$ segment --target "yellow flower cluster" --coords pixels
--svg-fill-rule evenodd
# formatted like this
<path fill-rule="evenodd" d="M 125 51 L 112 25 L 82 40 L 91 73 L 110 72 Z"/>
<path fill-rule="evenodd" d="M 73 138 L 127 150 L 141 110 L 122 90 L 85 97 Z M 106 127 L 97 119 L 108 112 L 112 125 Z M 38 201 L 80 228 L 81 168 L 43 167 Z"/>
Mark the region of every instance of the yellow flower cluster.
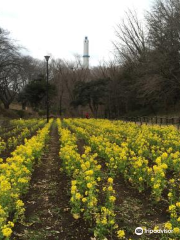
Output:
<path fill-rule="evenodd" d="M 62 128 L 59 118 L 57 121 L 60 138 L 61 148 L 59 153 L 60 157 L 63 161 L 63 167 L 66 173 L 73 179 L 71 183 L 71 203 L 73 216 L 77 219 L 77 215 L 79 218 L 82 211 L 85 218 L 91 218 L 93 213 L 96 212 L 97 200 L 97 189 L 98 181 L 100 181 L 100 171 L 101 167 L 95 159 L 97 156 L 97 154 L 91 154 L 91 147 L 86 147 L 84 152 L 81 156 L 78 152 L 77 145 L 77 139 L 74 134 L 71 133 L 68 129 Z"/>
<path fill-rule="evenodd" d="M 117 230 L 117 235 L 119 239 L 121 239 L 125 238 L 125 234 L 124 230 L 119 230 L 118 232 Z"/>
<path fill-rule="evenodd" d="M 117 223 L 116 225 L 115 214 L 115 210 L 114 212 L 115 207 L 115 203 L 116 199 L 115 195 L 115 191 L 113 188 L 113 184 L 114 180 L 112 177 L 108 177 L 110 178 L 107 178 L 107 182 L 105 187 L 103 187 L 103 191 L 105 192 L 106 198 L 104 206 L 101 207 L 101 212 L 96 214 L 96 221 L 95 236 L 102 236 L 102 233 L 108 233 L 109 229 L 117 229 L 118 227 Z M 120 231 L 122 230 L 119 230 L 119 237 L 120 235 Z M 124 235 L 122 236 L 125 236 L 125 232 Z"/>
<path fill-rule="evenodd" d="M 86 140 L 93 150 L 97 152 L 99 156 L 103 158 L 110 174 L 110 175 L 114 176 L 119 173 L 123 175 L 125 179 L 137 188 L 140 192 L 146 189 L 147 187 L 151 189 L 152 197 L 157 201 L 161 200 L 162 194 L 166 188 L 170 190 L 168 196 L 170 208 L 169 210 L 174 229 L 174 227 L 180 227 L 178 220 L 180 216 L 179 207 L 175 204 L 180 201 L 177 189 L 179 189 L 178 184 L 178 178 L 180 170 L 180 134 L 175 127 L 171 126 L 160 127 L 156 125 L 152 126 L 144 125 L 140 126 L 133 123 L 127 123 L 120 121 L 116 121 L 89 119 L 67 119 L 62 122 L 80 137 Z M 167 173 L 173 174 L 174 178 L 174 182 L 168 181 Z M 171 205 L 176 205 L 176 210 L 171 209 Z M 114 199 L 110 198 L 113 203 Z"/>
<path fill-rule="evenodd" d="M 6 144 L 4 140 L 0 137 L 0 155 L 2 151 L 3 152 L 6 148 Z"/>
<path fill-rule="evenodd" d="M 11 237 L 10 236 L 12 232 L 13 223 L 9 222 L 7 223 L 8 216 L 13 212 L 14 216 L 13 222 L 16 222 L 18 218 L 22 218 L 24 213 L 24 204 L 21 199 L 21 195 L 27 191 L 33 168 L 34 163 L 36 158 L 38 160 L 43 152 L 44 148 L 52 121 L 52 119 L 45 127 L 37 132 L 37 135 L 28 140 L 26 140 L 24 145 L 21 145 L 16 148 L 14 152 L 11 153 L 12 157 L 7 158 L 5 163 L 0 163 L 0 239 Z"/>
<path fill-rule="evenodd" d="M 107 180 L 107 184 L 105 188 L 105 193 L 106 197 L 104 205 L 100 209 L 99 213 L 99 206 L 97 206 L 98 201 L 98 197 L 97 193 L 99 192 L 98 188 L 98 184 L 101 180 L 101 166 L 96 159 L 97 154 L 91 154 L 91 147 L 85 147 L 85 152 L 81 155 L 79 154 L 77 148 L 77 140 L 74 134 L 72 134 L 69 130 L 62 127 L 60 120 L 57 121 L 59 128 L 60 141 L 61 143 L 60 157 L 63 161 L 64 169 L 67 173 L 73 179 L 71 182 L 71 199 L 70 201 L 72 209 L 71 211 L 75 219 L 78 219 L 83 212 L 83 217 L 87 220 L 91 220 L 94 218 L 96 225 L 94 229 L 94 236 L 98 237 L 102 236 L 110 230 L 108 229 L 116 228 L 115 223 L 114 205 L 116 198 L 114 195 L 113 182 L 113 178 L 109 177 Z M 70 148 L 70 151 L 66 150 Z"/>
<path fill-rule="evenodd" d="M 10 131 L 8 131 L 1 135 L 4 138 L 6 138 L 6 144 L 5 142 L 1 137 L 0 139 L 0 153 L 6 149 L 6 148 L 10 148 L 15 147 L 27 137 L 29 137 L 33 132 L 39 128 L 44 126 L 45 122 L 45 120 L 31 119 L 29 120 L 13 120 L 11 123 L 11 124 L 17 126 Z"/>

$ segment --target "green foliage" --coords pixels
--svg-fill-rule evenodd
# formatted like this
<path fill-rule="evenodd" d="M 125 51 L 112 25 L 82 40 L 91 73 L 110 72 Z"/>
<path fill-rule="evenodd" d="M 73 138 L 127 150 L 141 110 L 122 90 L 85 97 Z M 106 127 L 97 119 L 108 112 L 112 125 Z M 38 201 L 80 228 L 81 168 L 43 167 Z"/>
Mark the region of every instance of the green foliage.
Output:
<path fill-rule="evenodd" d="M 87 82 L 82 82 L 80 81 L 76 83 L 73 93 L 74 95 L 74 101 L 72 101 L 72 105 L 75 107 L 80 106 L 89 106 L 94 116 L 97 116 L 98 106 L 104 104 L 105 97 L 107 93 L 107 87 L 109 80 L 110 79 L 97 79 L 99 80 L 95 80 Z"/>
<path fill-rule="evenodd" d="M 32 81 L 26 85 L 22 92 L 21 91 L 18 97 L 18 101 L 25 105 L 28 103 L 35 109 L 38 109 L 43 100 L 46 98 L 47 86 L 45 76 L 41 75 L 39 75 L 39 77 L 35 80 Z M 48 84 L 48 92 L 50 100 L 55 94 L 56 92 L 56 89 L 54 85 Z"/>
<path fill-rule="evenodd" d="M 39 110 L 38 113 L 40 117 L 41 115 L 41 117 L 45 115 L 46 115 L 46 110 Z"/>
<path fill-rule="evenodd" d="M 21 118 L 25 117 L 26 113 L 26 112 L 22 110 L 18 110 L 16 111 L 20 118 Z"/>

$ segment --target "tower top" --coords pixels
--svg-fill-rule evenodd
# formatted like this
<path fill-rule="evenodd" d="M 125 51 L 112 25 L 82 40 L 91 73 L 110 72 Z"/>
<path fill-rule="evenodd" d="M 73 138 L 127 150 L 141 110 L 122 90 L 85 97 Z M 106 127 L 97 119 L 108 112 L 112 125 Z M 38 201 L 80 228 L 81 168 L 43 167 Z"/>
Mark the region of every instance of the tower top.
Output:
<path fill-rule="evenodd" d="M 85 36 L 84 44 L 84 48 L 83 61 L 84 68 L 89 68 L 89 56 L 90 58 L 89 53 L 89 41 L 87 36 Z"/>

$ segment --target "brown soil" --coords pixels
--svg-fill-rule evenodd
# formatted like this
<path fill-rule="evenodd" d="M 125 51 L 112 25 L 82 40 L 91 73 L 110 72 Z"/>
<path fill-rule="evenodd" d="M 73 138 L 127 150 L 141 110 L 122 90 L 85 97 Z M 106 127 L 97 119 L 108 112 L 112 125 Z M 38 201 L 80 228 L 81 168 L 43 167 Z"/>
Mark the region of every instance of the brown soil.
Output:
<path fill-rule="evenodd" d="M 40 240 L 44 239 L 53 240 L 63 240 L 76 239 L 85 240 L 90 239 L 90 235 L 88 231 L 88 227 L 82 219 L 76 220 L 71 215 L 69 202 L 70 198 L 69 190 L 70 188 L 70 180 L 65 174 L 60 172 L 59 170 L 61 166 L 61 161 L 59 158 L 59 145 L 60 147 L 59 139 L 57 131 L 57 127 L 53 124 L 50 134 L 50 139 L 47 150 L 42 158 L 41 162 L 35 168 L 30 186 L 29 192 L 26 196 L 24 201 L 25 201 L 26 212 L 25 213 L 25 223 L 21 223 L 17 224 L 14 230 L 14 236 L 11 238 L 14 240 Z"/>
<path fill-rule="evenodd" d="M 154 227 L 158 225 L 160 229 L 164 229 L 163 224 L 164 223 L 169 220 L 168 214 L 167 210 L 168 206 L 166 201 L 162 201 L 158 203 L 154 203 L 150 195 L 150 191 L 146 191 L 142 193 L 140 193 L 128 183 L 126 183 L 122 177 L 120 176 L 115 178 L 114 187 L 116 194 L 116 219 L 117 223 L 121 229 L 124 229 L 127 234 L 130 238 L 135 239 L 140 239 L 134 232 L 136 227 L 142 227 L 146 226 L 148 230 L 149 229 L 154 229 Z M 160 238 L 159 234 L 155 234 L 151 235 L 146 234 L 146 239 L 150 239 L 159 240 Z"/>

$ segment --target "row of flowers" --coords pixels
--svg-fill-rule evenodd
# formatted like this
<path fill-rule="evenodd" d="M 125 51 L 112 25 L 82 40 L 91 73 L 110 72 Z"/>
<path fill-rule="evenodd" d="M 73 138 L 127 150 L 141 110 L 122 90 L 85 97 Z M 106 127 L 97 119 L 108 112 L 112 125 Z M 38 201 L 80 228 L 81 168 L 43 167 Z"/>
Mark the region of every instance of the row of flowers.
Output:
<path fill-rule="evenodd" d="M 110 177 L 101 170 L 101 166 L 96 159 L 98 154 L 92 154 L 90 146 L 85 146 L 85 152 L 81 155 L 78 153 L 77 140 L 76 136 L 70 132 L 67 128 L 63 128 L 59 119 L 57 121 L 60 138 L 60 142 L 61 146 L 59 155 L 62 161 L 63 168 L 60 170 L 63 171 L 64 170 L 71 179 L 71 197 L 70 201 L 71 207 L 71 211 L 75 219 L 82 217 L 89 222 L 94 231 L 94 236 L 98 239 L 104 239 L 106 235 L 113 231 L 116 231 L 119 238 L 123 238 L 125 234 L 123 230 L 117 230 L 118 226 L 115 223 L 115 216 L 114 209 L 116 197 L 115 196 L 115 192 L 113 188 L 113 178 Z M 100 195 L 102 199 L 102 195 L 101 191 L 103 188 L 104 200 L 100 200 Z M 104 182 L 105 187 L 102 187 L 103 183 Z"/>
<path fill-rule="evenodd" d="M 0 155 L 2 151 L 3 152 L 6 148 L 6 144 L 4 140 L 4 138 L 3 140 L 0 136 Z"/>
<path fill-rule="evenodd" d="M 109 123 L 106 129 L 107 131 L 103 131 L 106 125 L 101 122 L 101 127 L 98 121 L 96 121 L 93 128 L 91 126 L 89 127 L 82 126 L 84 131 L 84 127 L 89 133 L 93 133 L 94 129 L 97 123 L 96 134 L 93 136 L 101 143 L 103 139 L 106 150 L 106 153 L 112 149 L 107 148 L 113 144 L 114 150 L 121 152 L 120 157 L 123 161 L 119 162 L 117 157 L 115 154 L 115 159 L 113 159 L 113 153 L 111 158 L 110 167 L 115 168 L 121 167 L 123 172 L 125 168 L 129 170 L 126 174 L 126 178 L 136 184 L 140 191 L 144 190 L 144 189 L 148 183 L 151 187 L 153 184 L 152 192 L 158 201 L 163 190 L 167 183 L 166 180 L 166 171 L 173 171 L 175 175 L 175 178 L 178 178 L 180 169 L 180 156 L 179 158 L 180 153 L 176 150 L 174 146 L 169 148 L 165 151 L 166 148 L 159 146 L 164 151 L 155 151 L 154 149 L 157 143 L 151 144 L 153 143 L 148 140 L 153 138 L 152 132 L 156 130 L 161 133 L 162 137 L 160 144 L 166 143 L 171 141 L 167 140 L 168 136 L 173 136 L 174 142 L 176 142 L 176 147 L 179 147 L 180 139 L 180 135 L 177 130 L 173 127 L 169 127 L 161 128 L 158 126 L 149 129 L 149 132 L 147 126 L 138 127 L 137 125 L 131 123 L 129 124 L 122 124 L 121 128 L 118 126 L 126 135 L 129 131 L 129 135 L 122 141 L 117 141 L 119 135 L 119 139 L 121 139 L 123 134 L 113 134 L 112 130 L 112 125 L 111 128 Z M 111 134 L 107 134 L 108 128 L 111 129 Z M 114 131 L 119 132 L 118 131 L 115 125 Z M 157 132 L 154 137 L 157 138 Z M 166 136 L 164 141 L 163 135 Z M 134 129 L 131 131 L 128 129 Z M 164 134 L 168 132 L 168 135 Z M 136 150 L 135 146 L 138 146 Z M 144 147 L 148 145 L 148 148 Z M 154 154 L 152 157 L 152 153 Z M 83 120 L 79 121 L 82 122 Z M 113 123 L 110 124 L 114 125 Z"/>
<path fill-rule="evenodd" d="M 20 143 L 26 138 L 31 136 L 37 129 L 42 128 L 45 124 L 46 121 L 44 120 L 41 120 L 37 121 L 32 124 L 32 122 L 28 127 L 28 125 L 24 128 L 22 130 L 18 135 L 14 136 L 11 137 L 7 139 L 6 143 L 6 147 L 9 148 L 15 147 Z"/>
<path fill-rule="evenodd" d="M 29 119 L 31 120 L 13 120 L 11 121 L 16 121 L 15 123 L 13 122 L 8 126 L 14 126 L 14 128 L 9 130 L 2 134 L 1 133 L 0 142 L 0 153 L 7 149 L 8 148 L 16 147 L 25 137 L 29 137 L 31 134 L 32 133 L 45 124 L 45 120 Z"/>
<path fill-rule="evenodd" d="M 8 138 L 14 135 L 16 135 L 20 133 L 20 132 L 24 130 L 23 129 L 31 127 L 34 125 L 38 124 L 41 120 L 37 119 L 30 119 L 26 120 L 24 119 L 21 119 L 17 120 L 11 120 L 9 124 L 5 126 L 7 127 L 5 128 L 1 128 L 1 129 L 3 132 L 0 131 L 0 136 L 3 138 Z"/>
<path fill-rule="evenodd" d="M 0 239 L 5 239 L 3 238 L 9 239 L 12 233 L 12 228 L 14 227 L 14 223 L 18 220 L 22 220 L 25 211 L 23 202 L 20 197 L 27 192 L 33 169 L 34 164 L 41 156 L 44 150 L 45 144 L 48 137 L 49 131 L 52 121 L 52 119 L 45 127 L 40 130 L 38 130 L 37 135 L 28 140 L 25 139 L 24 145 L 18 146 L 14 152 L 11 153 L 12 157 L 7 158 L 5 163 L 0 163 Z"/>
<path fill-rule="evenodd" d="M 10 122 L 6 121 L 4 121 L 6 122 L 2 124 L 1 122 L 2 125 L 0 125 L 0 135 L 4 134 L 3 135 L 7 133 L 7 132 L 12 130 L 19 126 L 19 127 L 24 125 L 24 123 L 30 121 L 28 120 L 19 119 L 16 119 L 12 120 L 8 121 Z"/>
<path fill-rule="evenodd" d="M 168 189 L 169 210 L 171 218 L 170 221 L 166 225 L 167 228 L 174 228 L 174 233 L 180 233 L 180 206 L 179 191 L 180 193 L 179 184 L 179 152 L 177 151 L 180 134 L 174 127 L 167 127 L 161 128 L 158 126 L 153 127 L 143 126 L 138 126 L 132 123 L 114 122 L 113 123 L 107 120 L 79 120 L 81 119 L 73 120 L 68 119 L 63 121 L 77 133 L 79 137 L 84 138 L 91 147 L 95 151 L 106 160 L 106 165 L 110 170 L 112 176 L 120 173 L 140 191 L 146 190 L 148 186 L 151 188 L 153 198 L 157 201 L 161 199 L 163 190 Z M 159 150 L 153 152 L 156 154 L 156 158 L 152 158 L 151 150 L 153 150 L 157 143 L 157 135 L 159 139 Z M 169 135 L 172 140 L 172 146 L 170 146 Z M 167 178 L 171 172 L 171 179 Z M 142 155 L 146 152 L 146 156 Z M 148 146 L 147 149 L 143 146 Z M 137 149 L 134 148 L 138 145 Z M 153 138 L 153 133 L 155 137 Z M 160 144 L 162 143 L 163 147 Z"/>

